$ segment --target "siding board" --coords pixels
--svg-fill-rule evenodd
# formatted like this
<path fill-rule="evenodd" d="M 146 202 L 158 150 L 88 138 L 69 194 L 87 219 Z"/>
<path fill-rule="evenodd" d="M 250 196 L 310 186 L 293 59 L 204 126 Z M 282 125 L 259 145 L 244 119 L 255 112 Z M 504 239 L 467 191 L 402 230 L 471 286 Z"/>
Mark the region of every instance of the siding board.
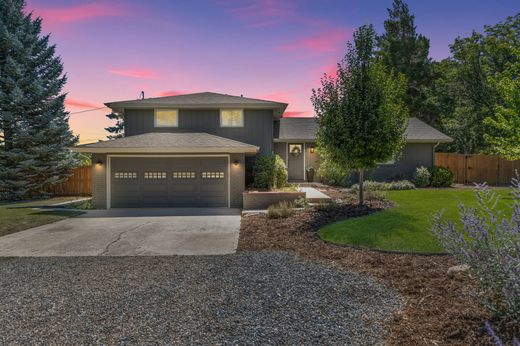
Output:
<path fill-rule="evenodd" d="M 125 136 L 129 136 L 152 132 L 204 132 L 254 145 L 259 146 L 261 154 L 268 154 L 272 152 L 273 148 L 273 110 L 244 109 L 244 127 L 236 128 L 226 128 L 220 127 L 220 112 L 218 109 L 212 110 L 179 110 L 179 126 L 168 128 L 154 128 L 154 109 L 125 109 Z"/>

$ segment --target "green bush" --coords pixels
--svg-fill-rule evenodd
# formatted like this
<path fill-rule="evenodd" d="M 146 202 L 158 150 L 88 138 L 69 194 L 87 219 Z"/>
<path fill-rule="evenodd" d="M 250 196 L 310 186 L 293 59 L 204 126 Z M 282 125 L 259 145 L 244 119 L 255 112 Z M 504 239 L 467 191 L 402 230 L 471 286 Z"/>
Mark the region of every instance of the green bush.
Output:
<path fill-rule="evenodd" d="M 431 173 L 429 169 L 423 166 L 419 167 L 417 167 L 415 172 L 414 174 L 414 178 L 413 180 L 416 186 L 421 187 L 426 187 L 430 185 L 431 181 Z"/>
<path fill-rule="evenodd" d="M 407 180 L 396 181 L 392 182 L 379 182 L 367 180 L 368 181 L 364 181 L 363 186 L 365 191 L 376 191 L 399 190 L 410 190 L 415 188 L 415 185 L 411 182 Z M 359 191 L 359 184 L 355 184 L 350 187 L 355 191 Z"/>
<path fill-rule="evenodd" d="M 385 200 L 386 198 L 386 191 L 378 190 L 366 190 L 364 196 L 365 200 L 369 201 L 380 200 Z"/>
<path fill-rule="evenodd" d="M 320 164 L 317 172 L 320 178 L 322 183 L 333 186 L 348 186 L 349 182 L 348 180 L 349 172 L 343 169 L 329 160 L 325 157 L 321 157 Z"/>
<path fill-rule="evenodd" d="M 452 171 L 446 168 L 437 166 L 430 169 L 431 177 L 431 186 L 436 187 L 448 187 L 452 185 L 454 180 L 453 173 Z"/>
<path fill-rule="evenodd" d="M 293 204 L 290 202 L 286 201 L 282 201 L 268 207 L 267 212 L 267 216 L 272 219 L 285 218 L 289 217 L 293 212 Z"/>
<path fill-rule="evenodd" d="M 287 182 L 287 171 L 283 160 L 280 156 L 273 154 L 261 156 L 256 159 L 253 169 L 253 187 L 261 189 L 272 189 L 281 188 L 285 186 Z"/>

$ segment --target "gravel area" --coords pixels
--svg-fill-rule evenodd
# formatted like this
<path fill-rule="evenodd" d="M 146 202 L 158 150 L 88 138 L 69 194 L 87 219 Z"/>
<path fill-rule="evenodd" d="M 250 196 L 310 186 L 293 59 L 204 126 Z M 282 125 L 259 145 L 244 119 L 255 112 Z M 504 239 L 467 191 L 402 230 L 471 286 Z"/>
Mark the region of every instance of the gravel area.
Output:
<path fill-rule="evenodd" d="M 396 292 L 363 275 L 299 259 L 289 253 L 268 251 L 254 252 L 245 251 L 233 255 L 190 257 L 145 257 L 107 258 L 87 257 L 65 258 L 17 258 L 0 260 L 0 344 L 263 344 L 344 344 L 367 345 L 384 343 L 386 319 L 404 303 Z"/>

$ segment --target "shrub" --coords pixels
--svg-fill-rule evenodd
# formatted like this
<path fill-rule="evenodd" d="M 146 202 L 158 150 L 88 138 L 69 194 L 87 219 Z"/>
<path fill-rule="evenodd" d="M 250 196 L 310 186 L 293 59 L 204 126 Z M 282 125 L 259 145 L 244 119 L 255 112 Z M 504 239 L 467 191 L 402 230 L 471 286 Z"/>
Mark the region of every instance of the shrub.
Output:
<path fill-rule="evenodd" d="M 380 200 L 385 200 L 386 198 L 386 191 L 376 190 L 366 190 L 365 193 L 365 200 L 369 201 Z"/>
<path fill-rule="evenodd" d="M 518 178 L 513 180 L 511 215 L 509 219 L 495 208 L 499 199 L 485 184 L 477 186 L 476 198 L 478 203 L 476 208 L 460 205 L 460 215 L 461 227 L 456 223 L 442 219 L 442 214 L 436 215 L 432 231 L 439 240 L 444 249 L 455 257 L 460 263 L 469 265 L 469 270 L 477 280 L 479 287 L 479 295 L 484 305 L 506 326 L 520 325 L 520 261 L 520 184 Z"/>
<path fill-rule="evenodd" d="M 415 185 L 408 180 L 404 180 L 392 182 L 378 182 L 369 180 L 365 180 L 363 184 L 365 191 L 376 191 L 399 190 L 407 190 L 414 189 Z M 358 183 L 351 186 L 354 191 L 358 191 L 359 187 Z"/>
<path fill-rule="evenodd" d="M 291 202 L 286 201 L 282 201 L 280 202 L 279 202 L 274 205 L 269 206 L 267 212 L 268 218 L 275 219 L 282 218 L 286 218 L 293 214 L 293 206 Z"/>
<path fill-rule="evenodd" d="M 452 185 L 454 180 L 453 173 L 449 169 L 442 167 L 437 166 L 430 169 L 431 177 L 431 186 L 436 187 L 448 187 Z"/>
<path fill-rule="evenodd" d="M 253 187 L 261 189 L 273 189 L 284 187 L 287 182 L 287 171 L 282 158 L 274 154 L 261 156 L 256 159 L 253 169 Z"/>
<path fill-rule="evenodd" d="M 321 203 L 313 205 L 314 210 L 322 212 L 331 212 L 336 210 L 341 207 L 337 204 L 332 202 L 328 203 Z"/>
<path fill-rule="evenodd" d="M 413 180 L 416 186 L 421 187 L 426 187 L 430 185 L 431 181 L 431 173 L 429 169 L 423 166 L 419 167 L 417 167 L 414 176 Z"/>
<path fill-rule="evenodd" d="M 319 176 L 322 183 L 333 186 L 348 186 L 349 182 L 348 180 L 349 172 L 343 169 L 334 163 L 324 155 L 321 158 L 319 167 L 317 172 Z"/>
<path fill-rule="evenodd" d="M 309 206 L 309 204 L 306 198 L 301 197 L 293 201 L 293 206 L 297 208 L 303 208 L 307 209 Z"/>

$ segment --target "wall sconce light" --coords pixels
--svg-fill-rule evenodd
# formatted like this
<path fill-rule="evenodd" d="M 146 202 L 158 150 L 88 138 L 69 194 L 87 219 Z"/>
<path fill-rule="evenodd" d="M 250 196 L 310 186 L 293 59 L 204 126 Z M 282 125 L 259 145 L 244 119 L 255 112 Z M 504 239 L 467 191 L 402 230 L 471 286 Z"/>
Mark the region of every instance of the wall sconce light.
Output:
<path fill-rule="evenodd" d="M 238 166 L 240 162 L 238 160 L 234 160 L 233 163 L 234 166 Z"/>
<path fill-rule="evenodd" d="M 316 147 L 312 146 L 310 148 L 310 153 L 313 154 L 314 154 L 315 150 L 315 148 Z"/>
<path fill-rule="evenodd" d="M 103 161 L 99 159 L 98 159 L 96 163 L 97 166 L 102 166 L 103 165 Z"/>

